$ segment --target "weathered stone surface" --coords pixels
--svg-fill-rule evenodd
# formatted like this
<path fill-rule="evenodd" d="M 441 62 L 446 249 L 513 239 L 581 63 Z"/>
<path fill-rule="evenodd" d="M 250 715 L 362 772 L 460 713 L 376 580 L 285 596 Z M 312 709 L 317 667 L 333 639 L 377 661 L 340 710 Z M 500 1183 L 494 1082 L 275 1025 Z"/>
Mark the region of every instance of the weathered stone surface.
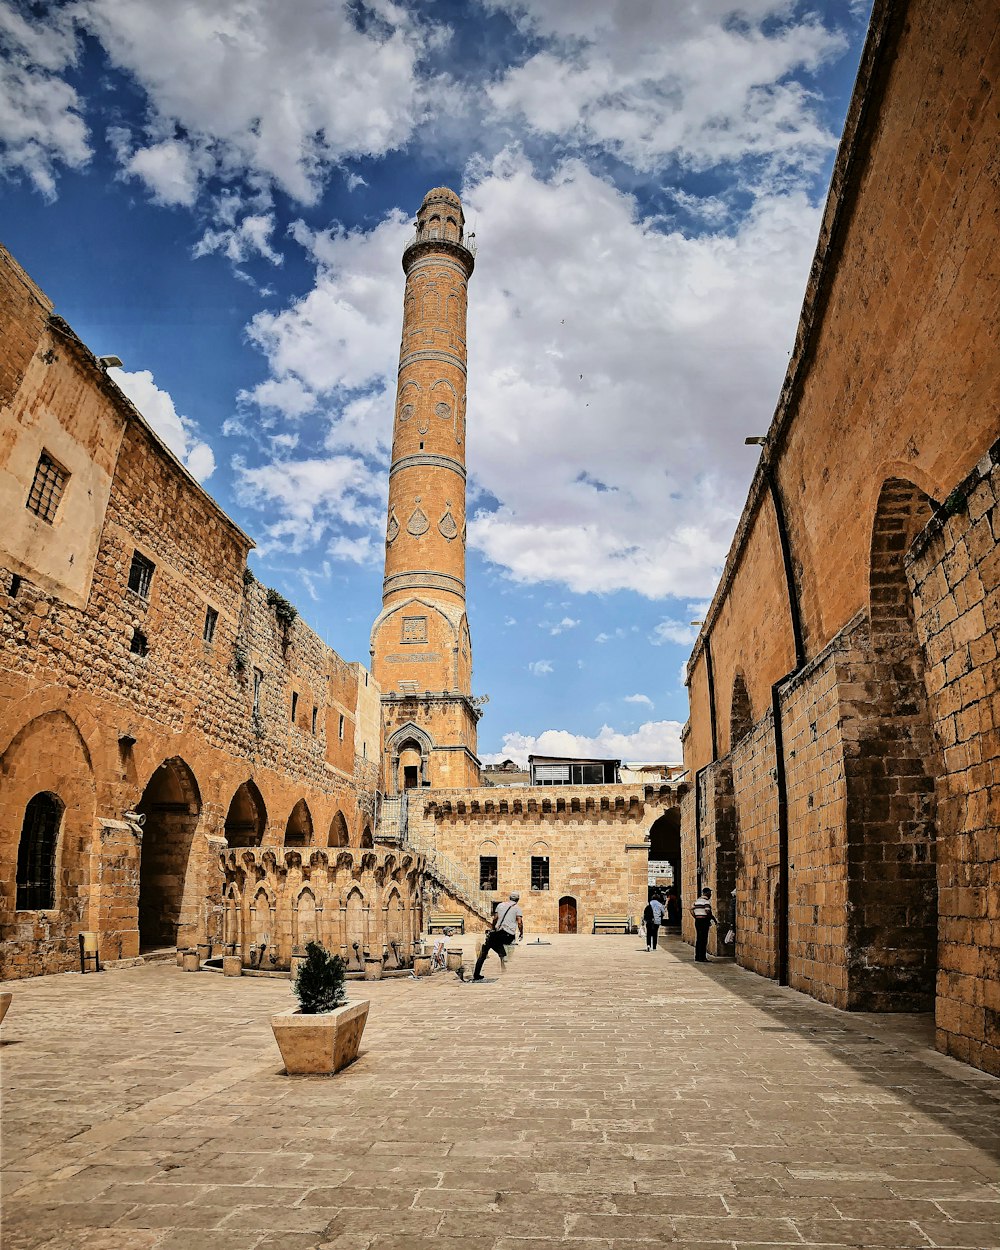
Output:
<path fill-rule="evenodd" d="M 288 1074 L 334 1074 L 353 1062 L 357 1057 L 370 1006 L 369 1000 L 360 1000 L 321 1014 L 305 1015 L 296 1007 L 272 1016 L 271 1026 Z"/>

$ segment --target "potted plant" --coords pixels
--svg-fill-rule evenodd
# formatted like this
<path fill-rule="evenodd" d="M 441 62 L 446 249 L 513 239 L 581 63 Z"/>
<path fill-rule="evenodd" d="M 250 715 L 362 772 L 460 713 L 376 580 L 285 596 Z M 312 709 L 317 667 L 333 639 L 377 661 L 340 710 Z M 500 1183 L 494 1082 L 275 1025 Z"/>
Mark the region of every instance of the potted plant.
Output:
<path fill-rule="evenodd" d="M 345 964 L 339 955 L 332 955 L 319 943 L 309 942 L 292 986 L 300 1005 L 271 1017 L 271 1025 L 288 1074 L 334 1074 L 356 1059 L 369 1009 L 368 1000 L 347 1003 L 345 987 Z"/>

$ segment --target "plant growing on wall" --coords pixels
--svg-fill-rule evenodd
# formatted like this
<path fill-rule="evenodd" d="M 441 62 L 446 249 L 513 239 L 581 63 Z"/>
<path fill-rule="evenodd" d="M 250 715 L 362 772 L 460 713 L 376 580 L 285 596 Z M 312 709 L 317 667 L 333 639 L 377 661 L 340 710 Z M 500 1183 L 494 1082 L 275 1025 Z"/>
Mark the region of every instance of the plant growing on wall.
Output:
<path fill-rule="evenodd" d="M 346 1002 L 345 977 L 345 963 L 339 955 L 332 955 L 318 942 L 309 942 L 306 947 L 306 957 L 300 966 L 293 985 L 293 990 L 299 1000 L 301 1012 L 305 1015 L 319 1014 L 332 1011 Z"/>
<path fill-rule="evenodd" d="M 286 632 L 293 623 L 298 615 L 297 610 L 286 598 L 273 588 L 268 588 L 266 596 L 266 602 L 274 611 L 279 624 Z"/>

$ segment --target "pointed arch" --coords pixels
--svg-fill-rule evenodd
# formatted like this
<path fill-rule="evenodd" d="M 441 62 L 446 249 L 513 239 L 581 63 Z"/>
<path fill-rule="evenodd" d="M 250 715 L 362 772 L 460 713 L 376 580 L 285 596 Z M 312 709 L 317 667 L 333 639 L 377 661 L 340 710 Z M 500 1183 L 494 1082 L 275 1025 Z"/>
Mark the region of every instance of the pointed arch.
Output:
<path fill-rule="evenodd" d="M 261 845 L 266 833 L 267 819 L 266 805 L 260 790 L 252 779 L 247 779 L 235 791 L 227 813 L 224 829 L 225 836 L 230 847 L 251 847 Z"/>
<path fill-rule="evenodd" d="M 52 910 L 55 906 L 55 869 L 64 805 L 55 793 L 43 791 L 34 795 L 26 805 L 17 854 L 16 909 L 20 911 Z"/>
<path fill-rule="evenodd" d="M 192 769 L 180 756 L 174 756 L 161 762 L 151 775 L 136 809 L 145 819 L 140 861 L 138 915 L 140 949 L 151 949 L 177 945 L 183 941 L 182 932 L 194 934 L 197 923 L 196 883 L 190 870 L 194 839 L 202 808 L 200 789 Z"/>
<path fill-rule="evenodd" d="M 297 801 L 289 815 L 285 830 L 284 845 L 291 847 L 301 847 L 313 845 L 313 822 L 309 808 L 304 798 Z"/>
<path fill-rule="evenodd" d="M 330 825 L 327 846 L 337 848 L 349 846 L 349 830 L 347 822 L 341 810 L 339 808 L 334 814 Z"/>

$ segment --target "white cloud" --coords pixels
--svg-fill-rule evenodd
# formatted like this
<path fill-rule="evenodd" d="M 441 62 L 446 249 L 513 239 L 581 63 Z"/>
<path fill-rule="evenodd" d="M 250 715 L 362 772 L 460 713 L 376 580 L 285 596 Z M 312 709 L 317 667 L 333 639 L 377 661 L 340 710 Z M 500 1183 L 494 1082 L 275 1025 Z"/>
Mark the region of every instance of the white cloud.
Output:
<path fill-rule="evenodd" d="M 0 174 L 14 178 L 25 176 L 46 199 L 55 199 L 58 165 L 79 169 L 86 165 L 92 154 L 82 103 L 76 91 L 59 75 L 77 61 L 76 36 L 68 16 L 57 8 L 46 23 L 31 24 L 12 5 L 0 2 Z"/>
<path fill-rule="evenodd" d="M 666 617 L 654 627 L 650 640 L 656 646 L 671 643 L 683 645 L 693 643 L 698 633 L 698 627 L 690 625 L 688 621 L 680 621 Z"/>
<path fill-rule="evenodd" d="M 527 667 L 529 671 L 535 676 L 544 676 L 552 673 L 554 668 L 551 662 L 547 660 L 537 660 L 539 661 L 530 662 Z"/>
<path fill-rule="evenodd" d="M 503 734 L 503 747 L 499 753 L 482 755 L 483 763 L 498 763 L 509 757 L 525 768 L 529 754 L 599 758 L 618 758 L 632 763 L 655 762 L 682 762 L 682 752 L 680 740 L 681 724 L 675 720 L 645 722 L 633 733 L 627 735 L 604 724 L 596 736 L 577 735 L 564 730 L 547 730 L 536 736 L 515 732 Z"/>
<path fill-rule="evenodd" d="M 213 473 L 216 466 L 215 458 L 211 447 L 199 437 L 197 424 L 192 420 L 177 413 L 173 400 L 169 393 L 155 385 L 151 371 L 145 370 L 132 372 L 117 368 L 109 370 L 109 375 L 131 401 L 162 440 L 182 461 L 193 476 L 199 481 L 204 481 Z"/>
<path fill-rule="evenodd" d="M 156 202 L 161 204 L 191 206 L 197 199 L 200 173 L 206 162 L 197 160 L 197 153 L 185 142 L 168 139 L 133 151 L 124 162 L 123 171 L 126 175 L 136 177 L 146 184 Z"/>
<path fill-rule="evenodd" d="M 715 3 L 580 6 L 575 0 L 495 0 L 494 5 L 518 15 L 524 28 L 544 43 L 532 56 L 486 88 L 488 97 L 499 117 L 519 119 L 540 135 L 602 147 L 641 170 L 653 170 L 669 157 L 698 170 L 756 155 L 775 163 L 813 164 L 835 145 L 835 139 L 820 120 L 816 99 L 790 74 L 813 70 L 843 50 L 844 39 L 811 16 L 790 19 L 788 0 L 750 0 L 739 5 L 739 20 L 734 22 L 733 3 Z"/>
<path fill-rule="evenodd" d="M 235 263 L 242 263 L 256 255 L 280 266 L 284 258 L 272 248 L 271 239 L 275 226 L 274 213 L 253 213 L 245 216 L 237 223 L 218 229 L 207 229 L 193 250 L 193 256 L 198 257 L 214 252 L 220 252 Z"/>
<path fill-rule="evenodd" d="M 476 510 L 469 520 L 469 543 L 520 585 L 549 580 L 579 592 L 631 589 L 649 597 L 710 595 L 755 463 L 742 443 L 745 430 L 766 423 L 779 390 L 813 247 L 818 211 L 801 191 L 760 197 L 737 228 L 693 237 L 660 231 L 639 217 L 633 199 L 573 160 L 542 180 L 524 156 L 511 150 L 474 176 L 464 195 L 468 217 L 477 218 L 480 250 L 470 288 L 469 461 L 472 498 L 496 497 L 499 510 Z M 323 422 L 326 450 L 385 460 L 390 436 L 403 288 L 398 266 L 410 216 L 396 209 L 368 233 L 293 231 L 318 266 L 314 289 L 282 312 L 258 314 L 248 332 L 267 357 L 269 377 L 242 401 L 259 403 L 280 420 L 314 412 Z"/>
<path fill-rule="evenodd" d="M 239 456 L 234 459 L 237 495 L 242 503 L 259 508 L 270 519 L 264 525 L 268 548 L 277 547 L 299 552 L 331 535 L 330 553 L 355 562 L 371 557 L 374 549 L 368 535 L 351 537 L 343 534 L 343 526 L 358 527 L 369 532 L 384 519 L 385 475 L 373 471 L 360 458 L 342 455 L 299 460 L 281 460 L 250 468 Z"/>
<path fill-rule="evenodd" d="M 346 158 L 380 155 L 403 144 L 423 117 L 425 106 L 416 68 L 429 34 L 404 8 L 388 0 L 375 0 L 366 7 L 367 22 L 358 22 L 356 8 L 344 0 L 298 0 L 292 5 L 277 5 L 268 0 L 221 4 L 214 0 L 180 0 L 168 5 L 155 0 L 78 0 L 72 14 L 87 32 L 99 39 L 112 63 L 131 76 L 147 96 L 149 115 L 142 151 L 158 153 L 131 171 L 147 179 L 161 199 L 190 192 L 189 176 L 249 177 L 277 186 L 299 201 L 313 203 L 328 172 Z M 184 171 L 177 155 L 162 150 L 167 142 L 187 151 L 188 165 Z"/>
<path fill-rule="evenodd" d="M 557 636 L 580 625 L 580 621 L 566 616 L 558 623 L 550 627 L 549 630 L 550 635 Z"/>
<path fill-rule="evenodd" d="M 647 695 L 639 693 L 623 697 L 624 701 L 628 703 L 645 705 L 651 708 L 655 705 Z"/>

